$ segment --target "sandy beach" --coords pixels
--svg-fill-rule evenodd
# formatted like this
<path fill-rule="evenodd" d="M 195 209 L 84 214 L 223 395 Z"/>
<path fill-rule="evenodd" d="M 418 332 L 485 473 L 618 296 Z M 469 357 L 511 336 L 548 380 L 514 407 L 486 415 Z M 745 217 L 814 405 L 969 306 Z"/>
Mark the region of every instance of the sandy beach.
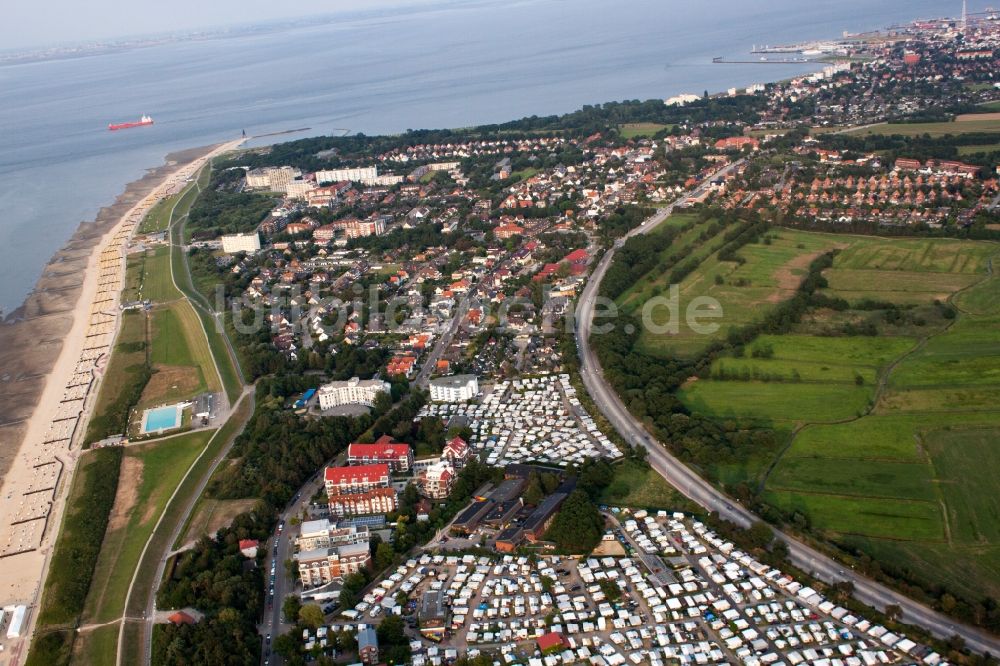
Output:
<path fill-rule="evenodd" d="M 143 178 L 128 185 L 112 206 L 102 209 L 94 222 L 82 224 L 67 244 L 49 262 L 34 291 L 0 328 L 0 498 L 0 606 L 23 604 L 29 605 L 29 624 L 23 636 L 31 636 L 37 605 L 75 463 L 79 456 L 88 418 L 118 330 L 119 300 L 125 273 L 125 251 L 137 226 L 157 201 L 176 192 L 212 157 L 240 146 L 242 139 L 237 141 L 170 154 L 163 166 L 150 170 Z M 19 663 L 26 643 L 9 648 L 0 658 L 0 665 Z"/>

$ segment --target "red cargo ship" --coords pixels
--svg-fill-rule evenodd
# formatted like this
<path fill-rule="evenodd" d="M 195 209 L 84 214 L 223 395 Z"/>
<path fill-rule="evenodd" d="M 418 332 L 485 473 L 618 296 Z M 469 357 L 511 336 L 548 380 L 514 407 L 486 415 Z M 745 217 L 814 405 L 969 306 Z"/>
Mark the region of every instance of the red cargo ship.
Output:
<path fill-rule="evenodd" d="M 143 115 L 140 120 L 136 122 L 132 122 L 113 124 L 109 124 L 108 129 L 112 131 L 123 129 L 152 125 L 154 121 L 149 115 Z"/>

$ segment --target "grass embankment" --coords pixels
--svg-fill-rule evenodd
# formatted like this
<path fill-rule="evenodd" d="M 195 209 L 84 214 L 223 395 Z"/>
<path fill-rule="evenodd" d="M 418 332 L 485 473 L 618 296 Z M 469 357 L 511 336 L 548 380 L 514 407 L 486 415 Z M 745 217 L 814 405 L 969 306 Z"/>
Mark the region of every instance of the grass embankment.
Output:
<path fill-rule="evenodd" d="M 187 302 L 179 301 L 162 308 L 157 308 L 152 312 L 150 362 L 155 372 L 143 394 L 140 406 L 145 407 L 183 400 L 204 392 L 221 390 L 221 384 L 216 373 L 212 355 L 201 329 L 201 323 L 193 309 Z"/>
<path fill-rule="evenodd" d="M 823 273 L 829 284 L 822 292 L 851 303 L 846 311 L 814 309 L 786 334 L 760 336 L 737 355 L 715 359 L 707 376 L 686 384 L 678 395 L 693 412 L 773 429 L 789 445 L 776 461 L 761 459 L 737 469 L 714 469 L 724 481 L 763 484 L 763 499 L 833 541 L 856 547 L 907 569 L 930 585 L 940 578 L 971 598 L 1000 594 L 1000 532 L 995 528 L 1000 475 L 994 464 L 1000 432 L 1000 410 L 994 398 L 1000 389 L 1000 280 L 987 275 L 989 265 L 1000 249 L 993 243 L 944 239 L 888 239 L 779 230 L 771 233 L 771 245 L 759 242 L 738 250 L 747 263 L 720 262 L 711 254 L 681 285 L 682 300 L 703 294 L 717 298 L 724 308 L 723 329 L 748 323 L 790 295 L 809 260 L 822 250 L 841 248 L 832 267 Z M 664 354 L 694 353 L 706 343 L 680 335 L 639 338 L 645 349 Z"/>
<path fill-rule="evenodd" d="M 85 609 L 84 616 L 87 623 L 103 623 L 122 617 L 127 589 L 143 548 L 172 493 L 191 464 L 204 448 L 215 431 L 204 430 L 127 448 L 122 464 L 120 479 L 113 509 Z"/>
<path fill-rule="evenodd" d="M 188 270 L 182 250 L 178 245 L 171 250 L 171 267 L 181 292 L 188 297 L 203 328 L 210 350 L 216 361 L 223 386 L 230 402 L 235 401 L 242 391 L 242 383 L 237 366 L 224 337 L 211 313 L 215 311 L 211 305 L 212 301 L 201 293 L 195 286 Z M 171 229 L 172 242 L 179 245 L 182 225 L 178 224 Z"/>
<path fill-rule="evenodd" d="M 74 629 L 84 608 L 108 522 L 109 514 L 115 499 L 123 450 L 119 448 L 106 448 L 89 452 L 80 458 L 66 502 L 66 511 L 50 564 L 37 620 L 36 641 L 29 653 L 27 664 L 45 666 L 68 663 L 75 636 Z"/>
<path fill-rule="evenodd" d="M 130 412 L 139 402 L 152 374 L 148 360 L 147 317 L 143 311 L 129 311 L 122 314 L 120 331 L 109 362 L 101 382 L 98 398 L 88 425 L 86 441 L 91 443 L 113 434 L 126 434 Z"/>

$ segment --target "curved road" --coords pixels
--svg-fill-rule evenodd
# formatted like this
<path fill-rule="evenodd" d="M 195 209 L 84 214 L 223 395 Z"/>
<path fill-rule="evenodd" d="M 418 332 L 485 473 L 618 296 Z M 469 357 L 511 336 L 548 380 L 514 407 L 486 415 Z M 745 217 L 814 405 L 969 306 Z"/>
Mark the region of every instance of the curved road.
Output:
<path fill-rule="evenodd" d="M 620 241 L 606 252 L 596 267 L 579 300 L 576 312 L 576 340 L 581 362 L 581 375 L 586 388 L 603 413 L 627 442 L 647 448 L 650 466 L 688 498 L 710 511 L 715 511 L 723 518 L 747 528 L 759 518 L 708 483 L 669 453 L 663 445 L 652 437 L 630 413 L 602 374 L 602 369 L 589 343 L 598 288 L 618 248 L 624 241 Z M 879 609 L 894 604 L 902 608 L 902 621 L 922 627 L 940 639 L 956 635 L 964 639 L 967 647 L 980 653 L 1000 654 L 1000 639 L 974 627 L 962 624 L 852 570 L 846 570 L 842 564 L 788 535 L 775 529 L 776 536 L 788 545 L 790 558 L 795 566 L 826 582 L 849 581 L 854 584 L 854 596 L 863 603 Z M 668 217 L 675 209 L 672 205 L 658 212 L 639 227 L 631 231 L 626 238 L 647 233 Z M 717 172 L 713 178 L 731 172 L 740 163 L 735 163 Z M 708 186 L 706 181 L 691 194 L 699 194 Z"/>

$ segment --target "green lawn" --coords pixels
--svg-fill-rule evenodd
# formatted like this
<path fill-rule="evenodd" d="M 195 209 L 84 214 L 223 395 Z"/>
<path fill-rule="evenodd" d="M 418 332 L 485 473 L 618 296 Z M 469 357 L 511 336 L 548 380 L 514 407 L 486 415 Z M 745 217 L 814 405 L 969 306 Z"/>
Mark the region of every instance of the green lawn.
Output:
<path fill-rule="evenodd" d="M 123 460 L 118 495 L 99 558 L 84 613 L 85 623 L 107 622 L 122 616 L 127 590 L 143 549 L 169 498 L 191 464 L 203 449 L 214 431 L 208 430 L 186 434 L 157 442 L 129 447 Z"/>
<path fill-rule="evenodd" d="M 212 361 L 212 357 L 205 340 L 201 323 L 190 304 L 186 303 L 177 303 L 167 308 L 154 310 L 153 323 L 153 344 L 151 354 L 151 362 L 159 364 L 177 366 L 193 366 L 201 369 L 209 388 L 215 391 L 219 388 Z"/>
<path fill-rule="evenodd" d="M 660 131 L 666 129 L 671 129 L 673 125 L 645 122 L 647 123 L 628 123 L 619 125 L 619 130 L 620 136 L 624 139 L 631 139 L 643 137 L 650 138 Z"/>
<path fill-rule="evenodd" d="M 1000 246 L 986 241 L 834 235 L 779 229 L 770 233 L 771 243 L 758 242 L 738 250 L 746 263 L 723 262 L 696 242 L 687 251 L 704 260 L 681 284 L 681 307 L 699 295 L 715 298 L 723 315 L 717 338 L 731 327 L 747 324 L 794 293 L 813 256 L 837 247 L 833 267 L 824 272 L 829 292 L 856 304 L 864 299 L 899 304 L 904 316 L 893 321 L 880 311 L 813 309 L 788 334 L 759 336 L 736 357 L 731 352 L 714 358 L 708 374 L 687 383 L 676 395 L 692 413 L 714 417 L 734 428 L 755 421 L 774 430 L 770 444 L 738 461 L 711 466 L 715 478 L 728 484 L 764 482 L 762 500 L 790 515 L 796 512 L 818 533 L 905 567 L 932 583 L 941 580 L 978 599 L 980 589 L 1000 590 L 1000 404 L 1000 282 L 987 271 Z M 712 337 L 682 330 L 678 333 L 641 332 L 637 346 L 648 354 L 667 358 L 698 353 Z M 876 323 L 878 336 L 845 336 L 844 324 Z M 662 275 L 662 268 L 635 284 L 629 297 L 647 294 Z M 954 317 L 932 301 L 952 302 L 959 312 Z M 971 130 L 979 121 L 948 124 Z"/>
<path fill-rule="evenodd" d="M 725 228 L 704 242 L 699 239 L 705 231 L 705 227 L 713 221 L 709 220 L 704 223 L 695 225 L 675 239 L 673 243 L 658 256 L 662 266 L 667 266 L 667 261 L 671 256 L 679 255 L 685 258 L 689 256 L 703 260 L 724 244 L 723 236 L 726 232 Z M 666 296 L 670 276 L 674 268 L 672 264 L 668 270 L 654 270 L 618 297 L 615 301 L 627 312 L 633 312 L 642 308 L 649 299 L 657 295 L 657 291 Z M 661 233 L 671 226 L 682 227 L 696 220 L 693 215 L 672 215 L 651 234 Z M 668 221 L 673 221 L 668 226 Z"/>
<path fill-rule="evenodd" d="M 179 197 L 177 195 L 159 200 L 149 211 L 138 228 L 136 233 L 143 234 L 165 231 L 169 224 L 171 210 Z"/>
<path fill-rule="evenodd" d="M 836 258 L 834 269 L 869 269 L 881 271 L 914 271 L 944 273 L 985 274 L 989 260 L 997 251 L 997 246 L 991 243 L 946 239 L 888 239 L 873 237 L 848 237 L 852 241 Z"/>
<path fill-rule="evenodd" d="M 992 152 L 1000 150 L 1000 137 L 998 137 L 998 141 L 995 143 L 957 146 L 959 157 L 964 157 L 975 154 Z"/>
<path fill-rule="evenodd" d="M 601 503 L 616 506 L 662 510 L 678 509 L 687 502 L 664 478 L 647 466 L 631 461 L 624 461 L 614 465 L 614 479 L 605 489 L 600 499 Z"/>
<path fill-rule="evenodd" d="M 1000 315 L 1000 278 L 991 277 L 957 295 L 955 303 L 961 310 L 973 315 Z"/>
<path fill-rule="evenodd" d="M 121 449 L 103 448 L 88 453 L 81 457 L 73 476 L 66 502 L 66 509 L 46 580 L 38 620 L 39 629 L 73 623 L 82 611 L 101 546 L 110 510 L 114 500 L 121 458 Z"/>
<path fill-rule="evenodd" d="M 890 378 L 893 387 L 943 387 L 1000 385 L 1000 321 L 996 318 L 979 318 L 967 316 L 960 319 L 946 331 L 931 338 L 925 345 L 902 361 L 894 370 Z"/>
<path fill-rule="evenodd" d="M 721 357 L 712 363 L 712 376 L 760 378 L 790 382 L 796 379 L 805 382 L 856 384 L 856 376 L 861 376 L 865 384 L 875 384 L 878 369 L 912 348 L 916 341 L 906 337 L 843 337 L 835 338 L 806 335 L 759 336 L 747 349 L 743 358 Z M 767 358 L 752 356 L 766 352 L 772 355 Z"/>
<path fill-rule="evenodd" d="M 144 312 L 129 311 L 122 314 L 118 338 L 101 381 L 96 404 L 88 424 L 87 439 L 91 443 L 112 434 L 122 434 L 126 432 L 129 409 L 139 398 L 146 384 L 146 357 L 147 351 L 146 330 L 147 318 Z"/>
<path fill-rule="evenodd" d="M 890 270 L 840 269 L 834 268 L 823 272 L 829 283 L 829 287 L 826 291 L 829 295 L 843 298 L 852 304 L 865 300 L 891 301 L 900 304 L 931 303 L 935 300 L 945 301 L 952 293 L 971 285 L 980 280 L 981 276 L 956 273 L 940 273 Z"/>

